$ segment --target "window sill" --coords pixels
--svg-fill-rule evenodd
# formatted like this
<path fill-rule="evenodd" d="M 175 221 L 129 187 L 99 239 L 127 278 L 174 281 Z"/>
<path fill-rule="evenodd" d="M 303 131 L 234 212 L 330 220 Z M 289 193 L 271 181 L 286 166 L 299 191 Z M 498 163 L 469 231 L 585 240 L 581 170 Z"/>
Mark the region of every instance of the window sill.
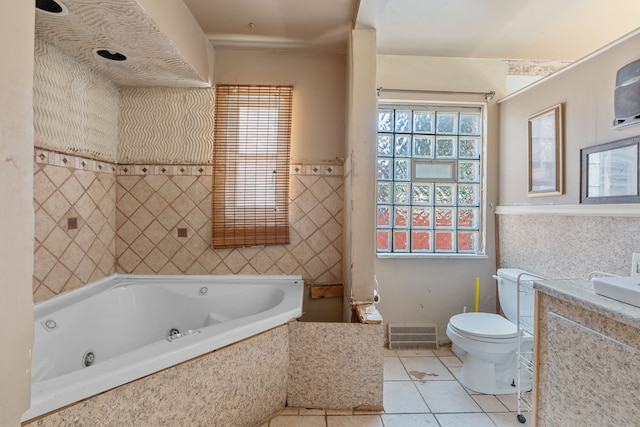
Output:
<path fill-rule="evenodd" d="M 376 255 L 378 259 L 390 259 L 388 258 L 402 259 L 467 259 L 471 260 L 488 259 L 488 255 L 484 254 L 470 254 L 448 253 L 377 253 Z"/>

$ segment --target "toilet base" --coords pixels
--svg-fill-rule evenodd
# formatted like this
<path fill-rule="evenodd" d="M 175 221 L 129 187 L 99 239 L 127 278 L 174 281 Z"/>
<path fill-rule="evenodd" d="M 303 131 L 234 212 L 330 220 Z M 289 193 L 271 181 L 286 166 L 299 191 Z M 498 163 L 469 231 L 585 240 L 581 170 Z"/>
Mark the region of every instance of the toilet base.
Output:
<path fill-rule="evenodd" d="M 503 363 L 498 364 L 485 361 L 468 353 L 463 363 L 460 381 L 463 385 L 473 391 L 485 394 L 511 394 L 517 392 L 516 382 L 518 377 L 515 352 Z M 526 384 L 522 384 L 526 387 Z"/>

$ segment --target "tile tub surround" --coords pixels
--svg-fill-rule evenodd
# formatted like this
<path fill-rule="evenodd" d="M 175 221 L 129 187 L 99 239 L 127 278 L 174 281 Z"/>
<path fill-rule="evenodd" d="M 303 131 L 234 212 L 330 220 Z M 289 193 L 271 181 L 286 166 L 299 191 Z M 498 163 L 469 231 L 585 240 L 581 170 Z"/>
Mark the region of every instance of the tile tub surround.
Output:
<path fill-rule="evenodd" d="M 115 166 L 111 163 L 92 160 L 36 148 L 34 171 L 34 200 L 35 224 L 33 293 L 35 302 L 47 299 L 62 292 L 69 291 L 88 283 L 115 273 L 116 247 L 116 183 Z"/>
<path fill-rule="evenodd" d="M 27 424 L 31 426 L 55 426 L 68 425 L 101 426 L 170 426 L 253 427 L 285 407 L 287 384 L 287 368 L 289 361 L 288 326 L 284 325 L 259 335 L 116 388 L 73 405 Z"/>
<path fill-rule="evenodd" d="M 339 165 L 311 165 L 295 164 L 291 166 L 290 197 L 291 241 L 290 245 L 218 250 L 210 249 L 210 199 L 211 165 L 123 165 L 37 148 L 35 152 L 35 175 L 34 204 L 36 215 L 35 265 L 33 288 L 36 302 L 114 273 L 161 274 L 300 274 L 308 284 L 342 284 L 343 167 Z M 69 228 L 70 220 L 74 219 L 78 228 Z"/>
<path fill-rule="evenodd" d="M 116 388 L 63 409 L 28 424 L 33 426 L 94 425 L 160 426 L 197 425 L 217 427 L 254 427 L 282 413 L 302 413 L 294 405 L 321 409 L 323 415 L 326 408 L 343 408 L 332 413 L 342 415 L 353 414 L 354 407 L 358 414 L 377 413 L 366 410 L 381 407 L 383 395 L 383 342 L 382 325 L 292 322 L 232 345 Z M 304 423 L 284 425 L 309 425 Z M 272 426 L 279 425 L 272 419 Z"/>
<path fill-rule="evenodd" d="M 636 425 L 640 415 L 640 404 L 635 392 L 640 386 L 640 308 L 629 305 L 595 294 L 589 281 L 556 280 L 535 283 L 534 287 L 538 290 L 539 324 L 537 331 L 538 379 L 537 418 L 539 426 L 572 425 Z"/>
<path fill-rule="evenodd" d="M 132 166 L 118 166 L 117 211 L 117 246 L 118 260 L 117 271 L 122 273 L 161 274 L 300 274 L 306 283 L 329 284 L 342 283 L 342 220 L 343 204 L 341 167 L 317 167 L 315 171 L 305 166 L 296 171 L 293 167 L 290 179 L 290 209 L 291 243 L 286 245 L 217 250 L 211 249 L 211 201 L 210 196 L 211 166 L 205 166 L 201 173 L 200 166 L 136 165 Z M 187 237 L 178 236 L 181 228 Z"/>

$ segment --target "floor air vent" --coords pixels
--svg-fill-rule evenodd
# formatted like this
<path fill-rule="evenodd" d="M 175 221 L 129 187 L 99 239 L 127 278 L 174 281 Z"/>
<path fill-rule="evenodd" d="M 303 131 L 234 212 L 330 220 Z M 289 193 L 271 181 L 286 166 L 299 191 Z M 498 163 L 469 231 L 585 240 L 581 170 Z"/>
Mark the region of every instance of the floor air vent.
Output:
<path fill-rule="evenodd" d="M 389 349 L 438 349 L 437 334 L 437 324 L 389 324 L 388 329 Z"/>

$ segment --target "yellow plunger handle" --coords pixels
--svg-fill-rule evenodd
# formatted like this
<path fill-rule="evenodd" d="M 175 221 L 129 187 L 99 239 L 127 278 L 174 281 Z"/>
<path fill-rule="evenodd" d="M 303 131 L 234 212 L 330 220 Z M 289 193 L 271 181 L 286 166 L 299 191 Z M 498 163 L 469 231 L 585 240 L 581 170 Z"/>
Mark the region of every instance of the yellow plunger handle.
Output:
<path fill-rule="evenodd" d="M 478 277 L 476 277 L 475 288 L 475 312 L 478 312 L 479 310 L 479 298 L 480 282 L 480 278 Z"/>

